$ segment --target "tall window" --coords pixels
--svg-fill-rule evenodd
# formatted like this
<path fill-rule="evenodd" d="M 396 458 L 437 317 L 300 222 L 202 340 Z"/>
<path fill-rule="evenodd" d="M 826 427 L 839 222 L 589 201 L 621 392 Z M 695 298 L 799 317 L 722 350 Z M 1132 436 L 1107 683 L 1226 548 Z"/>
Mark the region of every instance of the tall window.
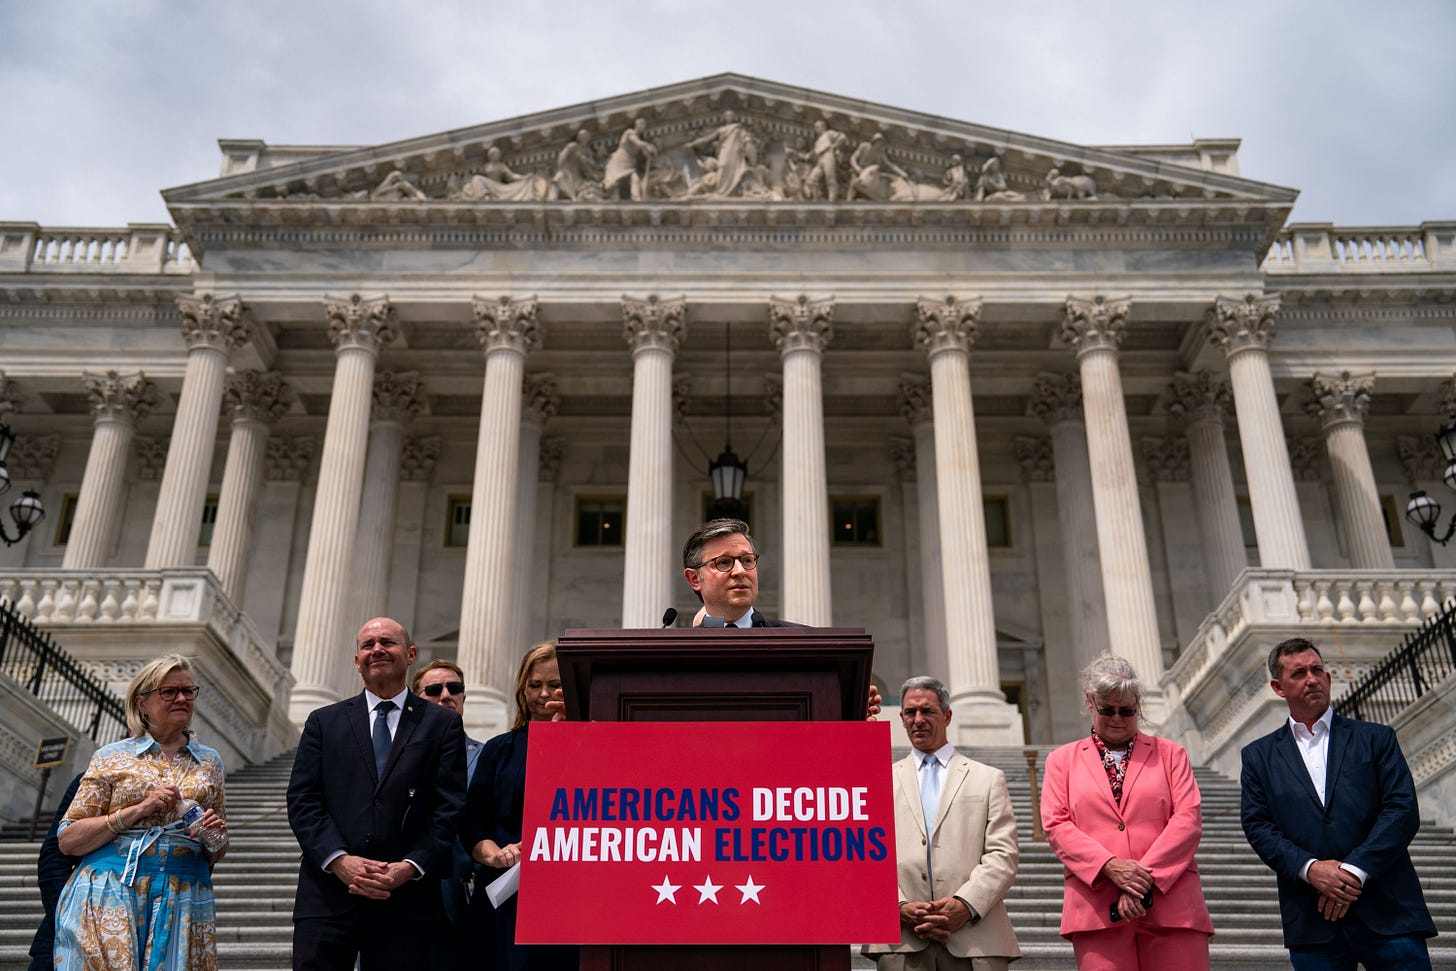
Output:
<path fill-rule="evenodd" d="M 199 535 L 199 546 L 206 547 L 210 546 L 216 523 L 219 499 L 218 495 L 210 494 L 205 499 L 201 515 L 201 525 Z"/>
<path fill-rule="evenodd" d="M 1392 548 L 1399 548 L 1404 546 L 1401 524 L 1401 515 L 1394 496 L 1383 493 L 1379 498 L 1383 522 L 1387 538 Z"/>
<path fill-rule="evenodd" d="M 880 500 L 878 496 L 836 496 L 830 498 L 832 521 L 832 543 L 836 546 L 881 546 L 880 515 Z"/>
<path fill-rule="evenodd" d="M 623 546 L 624 540 L 625 497 L 617 496 L 577 496 L 576 501 L 576 532 L 575 545 L 585 547 Z"/>
<path fill-rule="evenodd" d="M 983 511 L 988 549 L 1008 548 L 1012 545 L 1010 528 L 1009 501 L 1007 496 L 983 496 Z"/>
<path fill-rule="evenodd" d="M 447 517 L 445 531 L 445 547 L 467 547 L 471 510 L 471 497 L 464 495 L 450 495 L 447 500 Z"/>
<path fill-rule="evenodd" d="M 54 538 L 54 546 L 66 546 L 74 523 L 79 497 L 77 493 L 67 493 L 62 500 L 61 512 L 58 518 Z"/>

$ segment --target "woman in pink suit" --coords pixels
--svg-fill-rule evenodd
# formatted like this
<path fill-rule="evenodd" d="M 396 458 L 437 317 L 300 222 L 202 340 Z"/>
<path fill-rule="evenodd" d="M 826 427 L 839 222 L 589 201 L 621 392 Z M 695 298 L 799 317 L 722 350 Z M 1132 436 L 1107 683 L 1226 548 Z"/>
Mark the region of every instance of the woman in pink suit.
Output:
<path fill-rule="evenodd" d="M 1060 933 L 1072 942 L 1079 971 L 1131 971 L 1137 969 L 1192 971 L 1209 968 L 1209 939 L 1213 932 L 1194 857 L 1201 835 L 1201 799 L 1186 750 L 1176 743 L 1138 732 L 1142 686 L 1128 661 L 1105 653 L 1082 672 L 1081 685 L 1091 719 L 1091 735 L 1055 749 L 1047 758 L 1041 800 L 1043 826 L 1064 867 L 1064 897 Z"/>

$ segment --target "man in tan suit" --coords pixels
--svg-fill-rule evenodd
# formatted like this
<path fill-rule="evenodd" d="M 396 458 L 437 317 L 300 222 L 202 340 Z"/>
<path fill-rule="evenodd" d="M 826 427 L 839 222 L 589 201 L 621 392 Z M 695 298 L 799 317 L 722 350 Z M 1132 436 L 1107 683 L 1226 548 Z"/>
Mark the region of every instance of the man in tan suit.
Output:
<path fill-rule="evenodd" d="M 863 953 L 876 956 L 878 971 L 946 971 L 952 969 L 1003 971 L 1021 952 L 1002 900 L 1016 876 L 1019 858 L 1015 822 L 1003 772 L 956 753 L 946 738 L 951 716 L 948 689 L 933 677 L 907 679 L 901 691 L 901 717 L 915 751 L 893 766 L 897 842 L 896 846 L 902 940 L 899 945 L 866 945 Z"/>

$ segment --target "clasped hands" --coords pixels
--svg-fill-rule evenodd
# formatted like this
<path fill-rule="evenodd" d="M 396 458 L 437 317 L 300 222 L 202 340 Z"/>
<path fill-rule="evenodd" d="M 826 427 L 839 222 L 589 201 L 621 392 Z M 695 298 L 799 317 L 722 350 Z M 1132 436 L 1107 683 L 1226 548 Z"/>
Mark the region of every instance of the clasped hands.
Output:
<path fill-rule="evenodd" d="M 347 887 L 350 893 L 377 900 L 388 899 L 393 890 L 410 880 L 416 872 L 412 864 L 406 861 L 387 863 L 347 854 L 336 858 L 328 867 Z"/>
<path fill-rule="evenodd" d="M 1116 906 L 1123 920 L 1130 921 L 1147 915 L 1142 901 L 1154 887 L 1151 873 L 1136 860 L 1121 858 L 1113 858 L 1103 865 L 1101 872 L 1120 892 Z"/>
<path fill-rule="evenodd" d="M 1340 919 L 1347 915 L 1349 908 L 1361 894 L 1362 886 L 1357 876 L 1341 867 L 1339 860 L 1317 860 L 1311 864 L 1306 874 L 1308 882 L 1319 894 L 1318 911 L 1326 919 L 1332 921 Z"/>
<path fill-rule="evenodd" d="M 911 926 L 919 937 L 943 943 L 954 933 L 967 924 L 972 917 L 968 906 L 958 898 L 953 896 L 931 901 L 908 901 L 900 905 L 900 919 Z"/>

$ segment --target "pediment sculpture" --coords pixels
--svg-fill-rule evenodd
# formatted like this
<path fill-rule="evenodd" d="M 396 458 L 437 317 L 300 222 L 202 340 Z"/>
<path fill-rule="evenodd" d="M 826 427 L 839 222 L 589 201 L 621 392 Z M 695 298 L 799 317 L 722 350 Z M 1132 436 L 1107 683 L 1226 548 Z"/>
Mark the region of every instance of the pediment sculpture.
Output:
<path fill-rule="evenodd" d="M 686 135 L 653 136 L 645 118 L 637 117 L 617 135 L 614 148 L 602 157 L 589 129 L 578 130 L 555 154 L 555 167 L 548 171 L 517 171 L 507 164 L 499 145 L 487 145 L 484 164 L 474 171 L 454 173 L 432 185 L 401 168 L 389 171 L 374 188 L 344 193 L 343 199 L 377 202 L 424 202 L 433 199 L 476 203 L 509 202 L 711 201 L 933 203 L 997 203 L 1039 200 L 1097 200 L 1099 188 L 1091 175 L 1051 168 L 1037 188 L 1028 172 L 1019 173 L 1023 189 L 1013 188 L 997 153 L 980 160 L 970 156 L 970 148 L 950 154 L 944 169 L 927 173 L 898 158 L 883 130 L 856 142 L 822 118 L 813 122 L 811 135 L 768 141 L 734 110 L 725 110 L 719 119 Z"/>

